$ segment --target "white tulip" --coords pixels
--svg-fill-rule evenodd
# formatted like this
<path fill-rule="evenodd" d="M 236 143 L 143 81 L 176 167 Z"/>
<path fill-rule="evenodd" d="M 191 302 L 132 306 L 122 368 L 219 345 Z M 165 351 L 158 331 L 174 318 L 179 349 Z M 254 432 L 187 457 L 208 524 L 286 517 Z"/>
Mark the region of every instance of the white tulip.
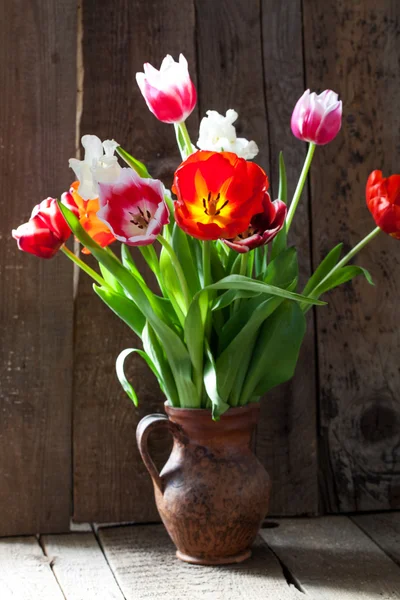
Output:
<path fill-rule="evenodd" d="M 203 118 L 200 124 L 199 137 L 197 144 L 198 148 L 202 150 L 215 151 L 222 152 L 220 151 L 232 152 L 245 159 L 252 159 L 258 154 L 259 150 L 257 144 L 244 138 L 237 138 L 236 134 L 236 130 L 233 124 L 238 119 L 238 113 L 232 109 L 228 109 L 224 117 L 216 111 L 210 110 L 206 112 L 207 116 Z"/>
<path fill-rule="evenodd" d="M 98 183 L 112 183 L 118 179 L 121 168 L 114 153 L 119 144 L 113 140 L 107 140 L 102 143 L 100 139 L 94 135 L 84 135 L 80 141 L 85 149 L 84 161 L 73 158 L 69 159 L 69 165 L 74 171 L 80 183 L 78 189 L 78 193 L 84 200 L 88 200 L 97 198 L 99 194 Z"/>

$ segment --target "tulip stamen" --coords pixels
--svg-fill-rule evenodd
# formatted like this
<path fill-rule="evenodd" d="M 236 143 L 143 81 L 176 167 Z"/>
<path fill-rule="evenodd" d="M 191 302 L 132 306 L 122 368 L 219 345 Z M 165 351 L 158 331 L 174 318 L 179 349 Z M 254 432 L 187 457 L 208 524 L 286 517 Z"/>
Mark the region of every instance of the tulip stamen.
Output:
<path fill-rule="evenodd" d="M 204 209 L 204 213 L 208 216 L 218 216 L 223 208 L 230 202 L 227 199 L 220 208 L 217 208 L 218 203 L 222 194 L 218 193 L 214 199 L 209 191 L 207 200 L 203 197 L 202 201 Z"/>
<path fill-rule="evenodd" d="M 137 207 L 140 213 L 140 215 L 135 215 L 134 213 L 130 212 L 128 213 L 134 218 L 130 220 L 131 223 L 135 225 L 140 229 L 143 229 L 148 227 L 151 216 L 150 212 L 148 210 L 146 211 L 147 219 L 141 207 Z"/>

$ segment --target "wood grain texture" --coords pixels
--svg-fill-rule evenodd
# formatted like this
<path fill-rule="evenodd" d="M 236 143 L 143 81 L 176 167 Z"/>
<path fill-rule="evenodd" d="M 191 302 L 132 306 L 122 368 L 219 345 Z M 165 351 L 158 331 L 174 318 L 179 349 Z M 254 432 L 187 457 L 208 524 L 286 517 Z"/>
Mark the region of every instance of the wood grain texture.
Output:
<path fill-rule="evenodd" d="M 307 333 L 303 344 L 294 378 L 289 382 L 269 392 L 262 402 L 262 411 L 257 438 L 257 453 L 272 477 L 271 513 L 280 515 L 313 514 L 318 513 L 318 496 L 316 422 L 316 381 L 314 316 L 311 310 L 308 314 Z M 305 157 L 305 145 L 295 139 L 291 132 L 290 121 L 293 108 L 304 89 L 302 22 L 301 0 L 283 0 L 278 3 L 273 0 L 261 0 L 261 17 L 264 78 L 270 152 L 270 175 L 273 199 L 277 197 L 279 176 L 279 152 L 283 150 L 288 180 L 288 202 L 293 195 Z M 311 248 L 309 214 L 309 196 L 305 188 L 289 237 L 289 244 L 298 247 L 299 269 L 299 289 L 301 290 L 311 271 Z"/>
<path fill-rule="evenodd" d="M 17 251 L 16 242 L 11 239 L 11 229 L 28 219 L 34 205 L 50 195 L 57 196 L 67 188 L 69 182 L 67 160 L 74 152 L 75 106 L 75 27 L 76 5 L 73 0 L 30 2 L 6 0 L 0 8 L 0 56 L 3 67 L 0 74 L 0 82 L 3 92 L 0 107 L 0 163 L 1 175 L 0 272 L 1 286 L 0 325 L 2 336 L 0 351 L 0 508 L 0 535 L 9 535 L 68 530 L 70 514 L 71 476 L 71 439 L 72 327 L 73 304 L 72 295 L 72 268 L 63 255 L 47 261 Z"/>
<path fill-rule="evenodd" d="M 400 570 L 390 558 L 353 523 L 347 517 L 326 517 L 321 519 L 289 519 L 279 521 L 279 527 L 261 530 L 261 535 L 292 575 L 299 583 L 307 598 L 308 593 L 317 600 L 393 600 L 400 597 Z"/>
<path fill-rule="evenodd" d="M 114 368 L 116 356 L 124 348 L 138 346 L 139 341 L 121 321 L 93 294 L 89 281 L 81 276 L 79 283 L 75 337 L 74 471 L 74 518 L 78 521 L 116 522 L 121 521 L 154 521 L 159 519 L 154 503 L 152 485 L 136 447 L 134 436 L 137 423 L 146 414 L 162 410 L 163 398 L 156 381 L 140 358 L 132 358 L 128 372 L 140 399 L 140 409 L 136 411 L 117 381 Z M 195 76 L 194 9 L 191 1 L 183 0 L 159 0 L 152 2 L 119 0 L 111 3 L 100 3 L 93 0 L 83 2 L 83 55 L 85 69 L 81 134 L 94 133 L 103 139 L 113 137 L 136 157 L 145 162 L 153 176 L 162 178 L 167 185 L 171 185 L 173 172 L 179 162 L 173 128 L 158 121 L 148 110 L 136 84 L 135 75 L 147 61 L 158 66 L 165 55 L 170 52 L 176 59 L 181 51 L 189 61 L 191 73 Z M 161 463 L 168 454 L 169 443 L 154 443 L 155 458 Z M 189 120 L 189 130 L 197 118 L 194 114 Z"/>
<path fill-rule="evenodd" d="M 145 599 L 154 600 L 161 598 L 165 600 L 212 600 L 243 600 L 249 598 L 253 600 L 292 600 L 303 598 L 302 594 L 294 587 L 287 584 L 279 564 L 272 552 L 259 539 L 255 544 L 252 557 L 244 563 L 235 566 L 209 567 L 189 565 L 178 560 L 175 556 L 175 549 L 164 528 L 158 525 L 106 528 L 99 531 L 100 538 L 105 554 L 126 599 L 131 600 Z"/>
<path fill-rule="evenodd" d="M 400 385 L 399 353 L 400 349 L 400 333 L 397 316 L 397 301 L 400 291 L 400 245 L 382 233 L 355 261 L 372 272 L 376 287 L 371 287 L 361 278 L 331 293 L 328 307 L 318 310 L 318 337 L 321 429 L 321 479 L 325 509 L 329 511 L 358 511 L 400 507 L 400 406 L 398 400 Z M 398 134 L 400 123 L 400 89 L 398 83 L 400 52 L 400 4 L 394 0 L 354 2 L 308 0 L 304 5 L 307 86 L 318 91 L 328 87 L 339 93 L 344 103 L 343 128 L 335 141 L 317 151 L 312 171 L 313 244 L 316 265 L 338 241 L 343 240 L 346 251 L 376 226 L 365 206 L 365 182 L 372 169 L 382 169 L 386 175 L 398 172 L 400 153 Z"/>
<path fill-rule="evenodd" d="M 354 522 L 395 562 L 400 565 L 400 512 L 389 512 L 387 513 L 359 515 L 351 517 Z"/>
<path fill-rule="evenodd" d="M 125 600 L 108 565 L 103 553 L 93 533 L 77 533 L 75 534 L 43 536 L 41 540 L 48 558 L 51 562 L 53 571 L 66 599 L 71 600 Z"/>
<path fill-rule="evenodd" d="M 0 596 L 2 600 L 66 600 L 52 572 L 49 559 L 43 553 L 38 541 L 35 537 L 7 538 L 0 540 Z"/>

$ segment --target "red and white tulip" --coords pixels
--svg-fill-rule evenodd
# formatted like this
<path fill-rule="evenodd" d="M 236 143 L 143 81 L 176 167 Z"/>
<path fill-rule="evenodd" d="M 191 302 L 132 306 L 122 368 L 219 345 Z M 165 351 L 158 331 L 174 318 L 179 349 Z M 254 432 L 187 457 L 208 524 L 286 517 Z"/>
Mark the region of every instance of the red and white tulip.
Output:
<path fill-rule="evenodd" d="M 39 257 L 48 259 L 54 256 L 71 235 L 71 231 L 58 207 L 57 200 L 49 197 L 34 207 L 29 221 L 21 225 L 16 229 L 12 231 L 13 238 L 17 241 L 18 247 L 21 250 Z M 72 211 L 77 215 L 78 211 L 75 205 L 70 197 L 64 196 L 62 202 Z"/>
<path fill-rule="evenodd" d="M 310 94 L 310 90 L 306 90 L 303 95 L 298 101 L 294 109 L 291 120 L 291 128 L 294 135 L 300 140 L 313 143 L 319 145 L 325 145 L 334 139 L 338 133 L 341 127 L 342 115 L 342 101 L 338 101 L 338 94 L 330 90 L 326 90 L 318 95 L 314 92 Z"/>
<path fill-rule="evenodd" d="M 160 181 L 147 178 L 142 178 L 131 168 L 122 168 L 117 181 L 110 183 L 99 182 L 99 193 L 100 209 L 97 213 L 98 218 L 106 224 L 117 240 L 132 246 L 151 245 L 162 231 L 164 225 L 169 224 L 169 211 L 164 198 L 164 186 Z"/>
<path fill-rule="evenodd" d="M 193 110 L 195 106 L 197 98 L 196 90 L 189 74 L 187 61 L 184 56 L 180 54 L 178 63 L 169 54 L 164 58 L 159 71 L 148 63 L 144 63 L 144 72 L 137 72 L 136 77 L 138 85 L 150 111 L 161 121 L 167 123 L 180 123 L 186 120 Z"/>

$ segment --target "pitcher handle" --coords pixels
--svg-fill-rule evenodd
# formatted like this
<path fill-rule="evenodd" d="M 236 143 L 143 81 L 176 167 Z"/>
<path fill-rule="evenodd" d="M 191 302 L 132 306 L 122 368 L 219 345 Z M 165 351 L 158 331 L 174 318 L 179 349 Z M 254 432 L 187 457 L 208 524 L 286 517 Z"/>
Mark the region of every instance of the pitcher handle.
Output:
<path fill-rule="evenodd" d="M 148 415 L 141 419 L 137 427 L 136 434 L 137 443 L 140 454 L 145 465 L 154 483 L 162 494 L 163 492 L 162 480 L 159 473 L 149 453 L 148 446 L 148 437 L 153 431 L 165 428 L 169 429 L 172 433 L 175 428 L 179 427 L 171 422 L 166 415 L 157 413 L 155 414 Z"/>

